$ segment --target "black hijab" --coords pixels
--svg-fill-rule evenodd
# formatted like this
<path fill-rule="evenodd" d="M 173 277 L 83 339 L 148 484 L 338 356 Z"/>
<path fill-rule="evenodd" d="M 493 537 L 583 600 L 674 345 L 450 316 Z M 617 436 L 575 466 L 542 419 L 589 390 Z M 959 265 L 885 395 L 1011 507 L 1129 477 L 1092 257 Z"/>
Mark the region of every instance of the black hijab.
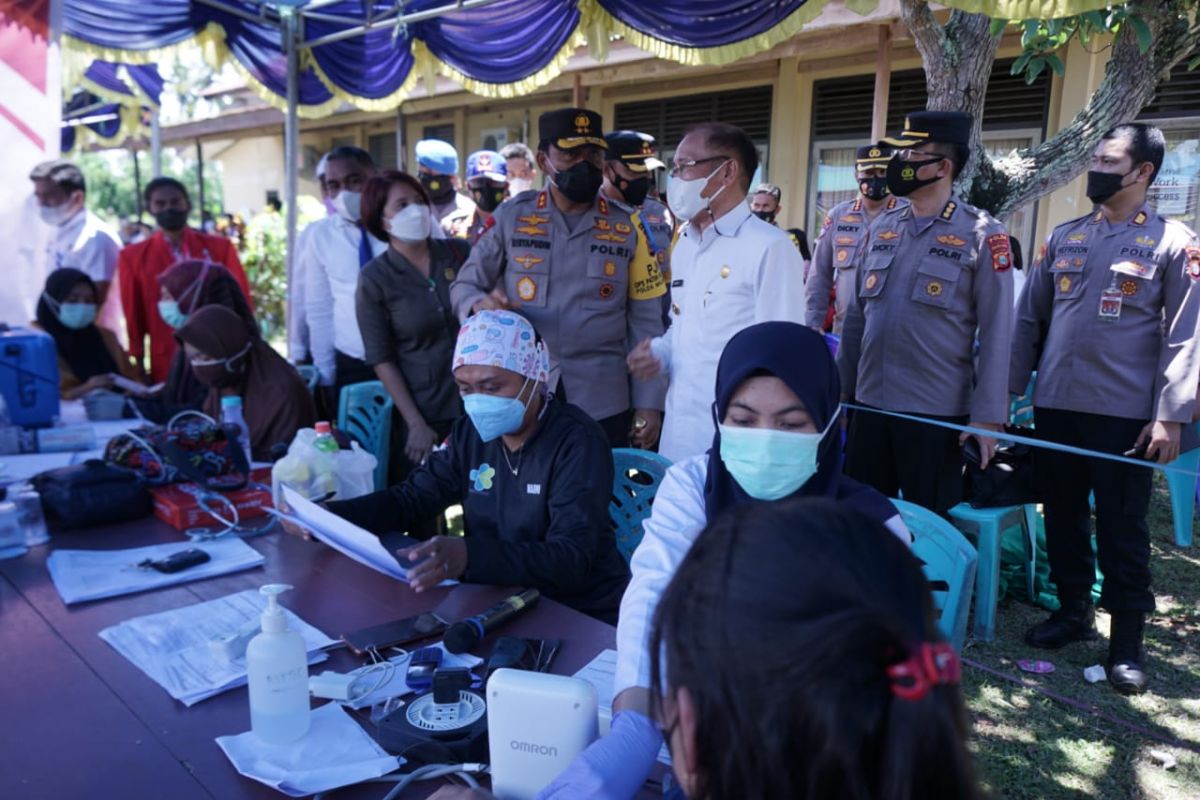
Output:
<path fill-rule="evenodd" d="M 62 323 L 47 301 L 47 296 L 60 305 L 77 285 L 84 283 L 90 286 L 94 297 L 98 298 L 97 287 L 90 277 L 81 271 L 73 268 L 61 268 L 52 272 L 48 278 L 43 293 L 37 304 L 36 317 L 38 323 L 54 340 L 58 354 L 67 364 L 81 383 L 94 376 L 111 373 L 119 374 L 118 365 L 106 346 L 98 328 L 94 323 L 77 330 L 69 328 Z"/>
<path fill-rule="evenodd" d="M 781 379 L 802 401 L 818 431 L 830 427 L 818 448 L 818 471 L 789 497 L 822 496 L 842 502 L 882 522 L 899 513 L 882 494 L 843 475 L 842 437 L 839 426 L 829 422 L 839 412 L 840 381 L 836 365 L 823 336 L 802 325 L 778 321 L 756 324 L 740 331 L 726 345 L 718 364 L 714 407 L 715 423 L 724 419 L 733 395 L 746 379 L 759 375 L 770 375 Z M 720 457 L 721 434 L 717 429 L 708 456 L 708 468 L 704 492 L 706 517 L 711 520 L 730 507 L 754 501 L 731 476 Z"/>

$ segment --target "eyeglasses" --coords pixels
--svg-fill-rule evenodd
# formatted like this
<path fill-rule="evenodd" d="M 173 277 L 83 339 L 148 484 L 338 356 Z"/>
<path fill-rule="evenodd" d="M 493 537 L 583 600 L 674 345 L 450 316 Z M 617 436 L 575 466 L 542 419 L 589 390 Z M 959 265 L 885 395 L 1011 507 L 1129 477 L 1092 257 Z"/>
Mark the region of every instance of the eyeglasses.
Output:
<path fill-rule="evenodd" d="M 690 169 L 700 164 L 725 159 L 725 156 L 714 156 L 700 159 L 682 160 L 671 159 L 672 161 L 669 173 L 671 177 L 676 177 L 682 172 Z"/>
<path fill-rule="evenodd" d="M 903 161 L 928 161 L 933 164 L 933 160 L 942 160 L 948 157 L 938 153 L 907 148 L 896 151 L 896 155 Z"/>

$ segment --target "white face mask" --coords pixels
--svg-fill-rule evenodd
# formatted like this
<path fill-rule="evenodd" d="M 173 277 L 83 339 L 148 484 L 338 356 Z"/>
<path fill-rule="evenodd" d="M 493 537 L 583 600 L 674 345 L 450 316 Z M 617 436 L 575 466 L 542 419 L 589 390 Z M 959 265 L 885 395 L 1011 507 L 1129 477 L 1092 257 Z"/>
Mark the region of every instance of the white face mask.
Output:
<path fill-rule="evenodd" d="M 508 190 L 509 196 L 515 196 L 525 191 L 532 189 L 533 183 L 531 179 L 525 178 L 508 178 Z"/>
<path fill-rule="evenodd" d="M 388 232 L 397 239 L 410 242 L 417 241 L 423 241 L 429 237 L 432 227 L 432 219 L 427 206 L 413 203 L 407 206 L 391 217 L 387 224 Z"/>
<path fill-rule="evenodd" d="M 341 190 L 332 202 L 334 209 L 339 216 L 350 223 L 359 223 L 361 215 L 361 193 L 347 190 Z"/>
<path fill-rule="evenodd" d="M 54 226 L 60 226 L 74 215 L 74 211 L 69 200 L 57 206 L 38 206 L 39 214 L 42 220 L 48 224 Z"/>
<path fill-rule="evenodd" d="M 707 198 L 700 196 L 709 180 L 728 163 L 727 159 L 706 177 L 687 180 L 680 177 L 671 177 L 668 186 L 668 204 L 671 211 L 677 216 L 686 220 L 691 220 L 703 211 L 711 206 L 712 201 L 724 190 L 724 186 L 711 196 Z"/>

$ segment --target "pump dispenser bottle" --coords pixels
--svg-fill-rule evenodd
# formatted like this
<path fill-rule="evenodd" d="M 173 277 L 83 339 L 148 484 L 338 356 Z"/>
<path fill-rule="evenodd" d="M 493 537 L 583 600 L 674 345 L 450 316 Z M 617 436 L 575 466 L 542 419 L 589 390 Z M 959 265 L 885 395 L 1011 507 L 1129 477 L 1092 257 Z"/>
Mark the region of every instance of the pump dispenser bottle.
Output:
<path fill-rule="evenodd" d="M 278 595 L 291 589 L 291 585 L 272 584 L 261 587 L 260 592 L 267 597 L 267 608 L 261 616 L 261 632 L 247 644 L 246 657 L 251 723 L 251 729 L 264 743 L 283 744 L 299 739 L 307 733 L 310 725 L 307 654 L 303 636 L 288 628 L 287 618 L 278 602 Z"/>

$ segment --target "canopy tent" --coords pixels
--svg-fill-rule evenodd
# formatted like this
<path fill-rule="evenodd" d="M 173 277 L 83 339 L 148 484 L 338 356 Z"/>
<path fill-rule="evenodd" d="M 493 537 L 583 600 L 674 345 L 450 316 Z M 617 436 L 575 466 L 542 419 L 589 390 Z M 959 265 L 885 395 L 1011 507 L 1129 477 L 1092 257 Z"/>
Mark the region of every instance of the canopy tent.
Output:
<path fill-rule="evenodd" d="M 93 142 L 110 146 L 117 145 L 126 138 L 144 133 L 151 115 L 159 108 L 164 83 L 155 64 L 129 65 L 97 60 L 90 63 L 82 75 L 63 81 L 69 88 L 64 92 L 65 98 L 62 116 L 61 150 L 65 153 Z"/>

